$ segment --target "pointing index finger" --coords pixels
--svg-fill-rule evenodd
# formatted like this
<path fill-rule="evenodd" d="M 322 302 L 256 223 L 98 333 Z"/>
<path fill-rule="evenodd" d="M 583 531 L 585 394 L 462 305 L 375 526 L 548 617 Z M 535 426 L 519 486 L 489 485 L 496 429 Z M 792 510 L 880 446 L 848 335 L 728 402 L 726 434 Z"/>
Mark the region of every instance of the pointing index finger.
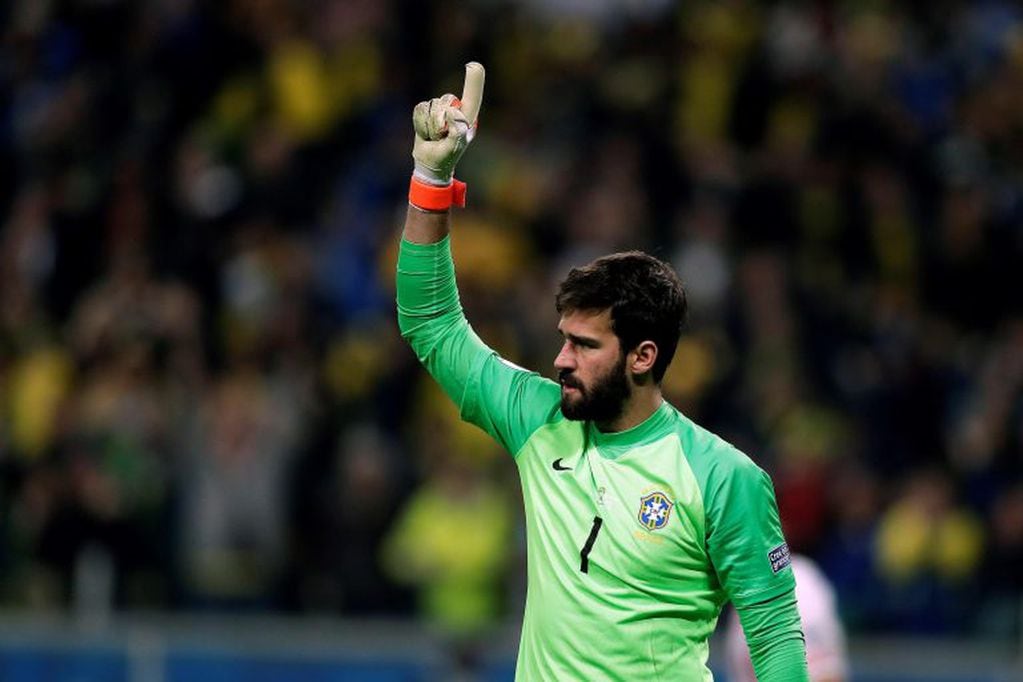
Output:
<path fill-rule="evenodd" d="M 466 66 L 465 80 L 461 100 L 461 109 L 470 125 L 475 124 L 481 106 L 485 76 L 485 69 L 479 62 L 468 62 Z"/>

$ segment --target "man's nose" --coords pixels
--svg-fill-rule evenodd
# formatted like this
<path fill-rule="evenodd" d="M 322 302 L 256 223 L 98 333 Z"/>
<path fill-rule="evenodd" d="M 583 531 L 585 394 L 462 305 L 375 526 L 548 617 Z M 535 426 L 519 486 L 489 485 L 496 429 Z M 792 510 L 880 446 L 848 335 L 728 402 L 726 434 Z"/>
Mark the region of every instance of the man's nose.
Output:
<path fill-rule="evenodd" d="M 575 363 L 570 344 L 566 341 L 563 345 L 559 353 L 555 358 L 554 365 L 557 370 L 571 370 L 575 369 Z"/>

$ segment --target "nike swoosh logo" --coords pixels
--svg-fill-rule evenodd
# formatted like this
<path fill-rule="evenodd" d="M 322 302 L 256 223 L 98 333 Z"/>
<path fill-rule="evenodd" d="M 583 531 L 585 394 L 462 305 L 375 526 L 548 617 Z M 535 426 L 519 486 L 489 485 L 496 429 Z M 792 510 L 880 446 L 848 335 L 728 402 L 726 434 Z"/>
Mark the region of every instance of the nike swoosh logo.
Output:
<path fill-rule="evenodd" d="M 553 469 L 557 471 L 566 471 L 573 469 L 569 467 L 562 466 L 561 461 L 562 463 L 563 458 L 557 458 L 552 464 Z"/>

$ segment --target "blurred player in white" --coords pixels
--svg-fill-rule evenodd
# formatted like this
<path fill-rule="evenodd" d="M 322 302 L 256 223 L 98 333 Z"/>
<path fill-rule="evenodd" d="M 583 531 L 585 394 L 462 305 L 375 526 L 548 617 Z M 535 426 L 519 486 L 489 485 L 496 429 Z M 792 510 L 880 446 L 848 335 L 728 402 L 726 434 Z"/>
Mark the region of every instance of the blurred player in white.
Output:
<path fill-rule="evenodd" d="M 829 581 L 812 560 L 800 555 L 792 555 L 792 566 L 796 580 L 796 595 L 805 639 L 808 666 L 811 682 L 845 682 L 849 679 L 845 635 L 837 613 L 834 591 Z M 729 682 L 752 682 L 756 681 L 744 635 L 738 620 L 732 613 L 725 635 L 725 655 Z"/>

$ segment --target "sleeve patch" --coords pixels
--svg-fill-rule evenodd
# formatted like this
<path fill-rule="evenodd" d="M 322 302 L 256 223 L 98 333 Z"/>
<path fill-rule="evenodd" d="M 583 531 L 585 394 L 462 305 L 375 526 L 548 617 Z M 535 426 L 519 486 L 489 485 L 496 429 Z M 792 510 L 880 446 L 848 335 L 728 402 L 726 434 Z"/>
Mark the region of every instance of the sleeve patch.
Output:
<path fill-rule="evenodd" d="M 773 572 L 777 573 L 783 569 L 791 565 L 791 555 L 786 542 L 769 551 L 768 556 Z"/>

